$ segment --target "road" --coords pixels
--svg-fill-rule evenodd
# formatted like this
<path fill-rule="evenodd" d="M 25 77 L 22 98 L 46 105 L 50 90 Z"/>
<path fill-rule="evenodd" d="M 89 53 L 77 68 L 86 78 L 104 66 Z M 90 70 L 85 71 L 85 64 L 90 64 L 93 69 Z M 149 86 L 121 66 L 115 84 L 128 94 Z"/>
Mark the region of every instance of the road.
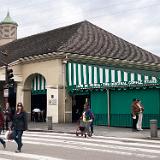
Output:
<path fill-rule="evenodd" d="M 0 160 L 58 160 L 109 160 L 123 160 L 127 159 L 134 160 L 160 160 L 160 141 L 158 140 L 137 139 L 133 138 L 126 138 L 108 137 L 100 136 L 86 137 L 88 138 L 82 137 L 77 137 L 73 134 L 56 133 L 40 132 L 24 132 L 23 141 L 23 147 L 21 153 L 15 153 L 16 145 L 14 142 L 10 141 L 7 142 L 7 148 L 3 149 L 0 145 Z"/>

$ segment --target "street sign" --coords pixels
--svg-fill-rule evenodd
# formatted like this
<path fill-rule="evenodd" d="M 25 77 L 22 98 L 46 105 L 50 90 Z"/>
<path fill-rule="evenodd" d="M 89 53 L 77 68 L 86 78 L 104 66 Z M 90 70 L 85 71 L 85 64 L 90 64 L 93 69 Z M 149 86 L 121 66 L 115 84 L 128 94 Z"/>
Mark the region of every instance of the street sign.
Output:
<path fill-rule="evenodd" d="M 10 89 L 6 88 L 4 90 L 4 95 L 5 99 L 7 97 L 9 97 L 9 90 Z"/>

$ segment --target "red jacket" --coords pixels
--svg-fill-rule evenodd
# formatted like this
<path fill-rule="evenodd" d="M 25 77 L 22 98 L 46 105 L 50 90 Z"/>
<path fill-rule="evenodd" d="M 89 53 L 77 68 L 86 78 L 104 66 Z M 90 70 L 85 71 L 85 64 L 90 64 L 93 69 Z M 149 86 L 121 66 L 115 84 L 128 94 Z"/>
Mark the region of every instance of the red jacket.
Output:
<path fill-rule="evenodd" d="M 4 123 L 4 116 L 2 112 L 0 112 L 0 128 L 2 128 Z"/>

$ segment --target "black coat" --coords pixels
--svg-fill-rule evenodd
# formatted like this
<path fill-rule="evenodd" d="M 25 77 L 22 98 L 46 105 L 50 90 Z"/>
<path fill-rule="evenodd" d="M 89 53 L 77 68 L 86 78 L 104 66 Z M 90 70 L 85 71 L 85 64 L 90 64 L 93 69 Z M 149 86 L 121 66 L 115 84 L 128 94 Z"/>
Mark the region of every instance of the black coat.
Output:
<path fill-rule="evenodd" d="M 4 121 L 4 116 L 2 112 L 0 110 L 0 129 L 4 128 L 3 127 Z"/>
<path fill-rule="evenodd" d="M 18 114 L 16 112 L 13 118 L 13 121 L 11 126 L 12 130 L 14 128 L 16 130 L 23 130 L 23 131 L 27 130 L 27 121 L 26 112 L 22 112 Z"/>

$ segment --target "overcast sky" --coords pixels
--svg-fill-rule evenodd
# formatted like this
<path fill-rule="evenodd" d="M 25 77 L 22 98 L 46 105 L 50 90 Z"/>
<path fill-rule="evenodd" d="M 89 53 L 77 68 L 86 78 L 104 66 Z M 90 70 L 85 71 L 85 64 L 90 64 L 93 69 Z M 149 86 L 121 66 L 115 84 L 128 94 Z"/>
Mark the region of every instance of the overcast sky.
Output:
<path fill-rule="evenodd" d="M 87 20 L 96 25 L 130 42 L 159 56 L 160 56 L 160 0 L 0 0 L 0 21 L 2 21 L 6 16 L 8 9 L 12 18 L 12 19 L 18 23 L 18 38 L 20 38 L 61 27 L 85 20 Z"/>

